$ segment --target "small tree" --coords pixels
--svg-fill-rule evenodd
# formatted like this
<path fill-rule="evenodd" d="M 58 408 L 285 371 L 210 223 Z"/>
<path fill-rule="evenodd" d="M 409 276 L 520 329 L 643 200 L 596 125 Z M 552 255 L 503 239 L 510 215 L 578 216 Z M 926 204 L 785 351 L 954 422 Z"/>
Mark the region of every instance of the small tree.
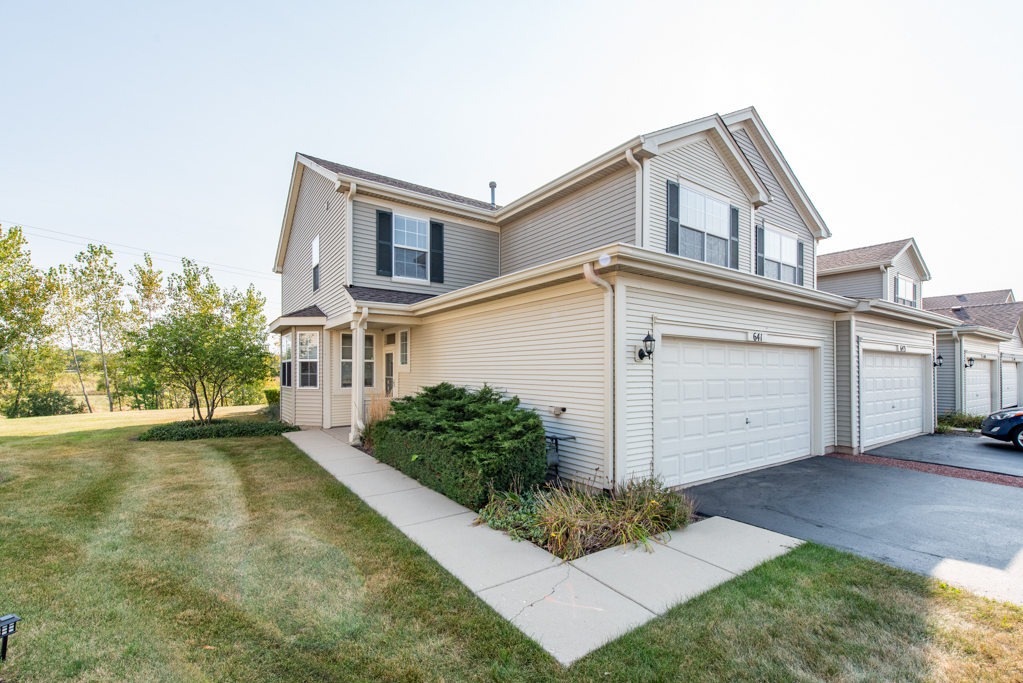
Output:
<path fill-rule="evenodd" d="M 97 341 L 104 375 L 104 385 L 106 389 L 110 412 L 114 410 L 107 359 L 110 343 L 116 339 L 122 312 L 121 291 L 125 280 L 116 270 L 116 264 L 113 260 L 113 254 L 107 246 L 89 244 L 86 251 L 77 254 L 75 258 L 79 265 L 72 270 L 75 286 L 82 298 L 83 310 L 90 336 Z"/>
<path fill-rule="evenodd" d="M 169 277 L 168 291 L 170 303 L 166 314 L 153 322 L 152 327 L 132 334 L 134 354 L 147 370 L 168 384 L 186 390 L 196 408 L 201 422 L 208 423 L 212 421 L 215 410 L 232 390 L 252 383 L 265 381 L 269 374 L 271 357 L 266 347 L 266 322 L 263 310 L 266 301 L 251 285 L 244 294 L 235 289 L 221 291 L 206 269 L 185 258 L 182 275 Z"/>
<path fill-rule="evenodd" d="M 81 295 L 77 288 L 72 272 L 62 264 L 58 269 L 51 270 L 51 279 L 54 284 L 55 293 L 54 302 L 54 321 L 60 333 L 65 336 L 69 344 L 74 367 L 78 378 L 85 404 L 89 412 L 94 412 L 89 400 L 81 370 L 81 363 L 75 344 L 76 334 L 83 320 L 83 307 Z"/>
<path fill-rule="evenodd" d="M 51 333 L 47 317 L 48 307 L 52 297 L 52 282 L 31 264 L 31 255 L 20 227 L 13 226 L 5 234 L 0 228 L 0 352 L 29 339 L 43 339 Z"/>

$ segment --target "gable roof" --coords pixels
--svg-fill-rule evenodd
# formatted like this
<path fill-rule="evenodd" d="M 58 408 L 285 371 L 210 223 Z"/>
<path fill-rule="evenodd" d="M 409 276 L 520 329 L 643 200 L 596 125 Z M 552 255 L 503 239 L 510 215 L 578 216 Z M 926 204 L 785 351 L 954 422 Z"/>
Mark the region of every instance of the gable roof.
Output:
<path fill-rule="evenodd" d="M 930 310 L 949 309 L 953 307 L 1000 304 L 1014 302 L 1014 297 L 1011 289 L 1002 289 L 983 292 L 927 297 L 923 298 L 923 309 Z"/>
<path fill-rule="evenodd" d="M 1023 302 L 1013 302 L 987 305 L 958 307 L 954 309 L 933 310 L 936 312 L 959 321 L 962 326 L 978 326 L 992 328 L 1011 335 L 1020 324 L 1020 320 L 1023 315 Z"/>
<path fill-rule="evenodd" d="M 926 281 L 931 279 L 931 275 L 913 238 L 909 238 L 880 244 L 867 246 L 828 254 L 822 254 L 817 256 L 817 272 L 819 277 L 837 273 L 890 266 L 895 259 L 903 253 L 909 250 L 923 275 L 922 280 Z"/>
<path fill-rule="evenodd" d="M 745 128 L 754 144 L 767 163 L 803 220 L 817 238 L 826 238 L 831 236 L 831 232 L 803 188 L 763 122 L 753 106 L 724 115 L 722 118 L 731 131 L 740 126 Z"/>

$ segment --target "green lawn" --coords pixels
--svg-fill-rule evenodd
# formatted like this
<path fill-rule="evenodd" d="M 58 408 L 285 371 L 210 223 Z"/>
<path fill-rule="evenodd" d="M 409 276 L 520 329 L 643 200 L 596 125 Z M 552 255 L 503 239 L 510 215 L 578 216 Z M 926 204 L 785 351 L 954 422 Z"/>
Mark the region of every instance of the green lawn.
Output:
<path fill-rule="evenodd" d="M 1023 680 L 1023 610 L 943 588 L 921 577 L 809 544 L 702 596 L 593 653 L 565 671 L 418 548 L 281 437 L 161 443 L 130 441 L 150 423 L 182 418 L 180 411 L 162 411 L 0 421 L 0 614 L 13 611 L 25 619 L 0 672 L 2 681 L 421 681 L 902 680 Z"/>

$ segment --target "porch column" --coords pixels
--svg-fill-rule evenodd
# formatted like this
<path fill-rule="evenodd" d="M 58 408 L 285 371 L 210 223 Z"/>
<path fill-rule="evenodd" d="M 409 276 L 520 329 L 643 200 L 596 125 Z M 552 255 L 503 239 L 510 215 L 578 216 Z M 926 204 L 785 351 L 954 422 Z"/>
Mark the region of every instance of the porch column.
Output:
<path fill-rule="evenodd" d="M 363 309 L 363 313 L 360 319 L 353 320 L 352 325 L 352 389 L 351 393 L 352 399 L 352 407 L 350 437 L 350 443 L 357 444 L 361 442 L 361 432 L 364 427 L 363 408 L 364 401 L 365 335 L 367 309 Z"/>
<path fill-rule="evenodd" d="M 333 333 L 322 327 L 321 338 L 320 361 L 322 369 L 321 389 L 322 401 L 322 429 L 329 429 L 332 425 L 332 386 L 335 381 L 333 361 L 334 355 Z"/>

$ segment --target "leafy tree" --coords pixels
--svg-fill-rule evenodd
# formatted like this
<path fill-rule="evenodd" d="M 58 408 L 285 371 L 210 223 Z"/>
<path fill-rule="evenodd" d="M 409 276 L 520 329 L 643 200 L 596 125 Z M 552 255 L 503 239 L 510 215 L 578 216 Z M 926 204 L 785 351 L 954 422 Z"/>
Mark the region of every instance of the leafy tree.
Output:
<path fill-rule="evenodd" d="M 116 264 L 113 260 L 113 253 L 106 246 L 89 244 L 86 251 L 80 253 L 75 257 L 78 264 L 72 271 L 76 288 L 82 299 L 83 310 L 90 337 L 97 341 L 104 375 L 103 383 L 106 389 L 110 412 L 114 411 L 107 357 L 110 347 L 117 338 L 118 328 L 123 314 L 121 292 L 124 285 L 124 278 L 116 270 Z"/>
<path fill-rule="evenodd" d="M 32 404 L 40 402 L 39 395 L 53 393 L 55 380 L 64 370 L 66 366 L 62 351 L 55 345 L 44 339 L 23 338 L 15 342 L 6 350 L 0 363 L 0 374 L 5 390 L 2 411 L 9 418 L 23 417 L 39 414 L 32 409 Z"/>
<path fill-rule="evenodd" d="M 125 322 L 128 335 L 152 328 L 167 302 L 167 291 L 164 284 L 162 271 L 155 268 L 151 257 L 147 252 L 144 256 L 144 265 L 137 264 L 132 268 L 130 285 L 133 291 L 129 298 L 130 310 Z M 138 410 L 147 409 L 158 409 L 163 388 L 158 377 L 142 368 L 137 357 L 126 347 L 123 360 L 128 386 L 133 397 L 133 407 Z"/>
<path fill-rule="evenodd" d="M 74 368 L 76 372 L 88 412 L 92 413 L 93 409 L 89 400 L 81 370 L 81 362 L 75 344 L 76 334 L 83 320 L 83 308 L 82 299 L 72 272 L 66 266 L 62 265 L 57 269 L 51 270 L 51 280 L 54 284 L 55 293 L 53 314 L 56 326 L 69 342 Z"/>
<path fill-rule="evenodd" d="M 0 228 L 0 350 L 5 350 L 28 339 L 42 339 L 50 334 L 50 326 L 46 316 L 52 293 L 52 284 L 47 277 L 31 264 L 30 252 L 20 227 L 12 226 L 5 233 Z"/>
<path fill-rule="evenodd" d="M 265 300 L 251 285 L 244 293 L 236 289 L 221 290 L 212 279 L 207 268 L 201 268 L 194 262 L 184 258 L 182 275 L 171 275 L 168 282 L 169 303 L 166 314 L 155 320 L 150 327 L 132 334 L 132 351 L 146 370 L 170 385 L 181 388 L 188 393 L 201 421 L 210 424 L 216 407 L 224 404 L 229 393 L 258 382 L 265 382 L 269 375 L 271 357 L 266 347 L 266 321 L 263 311 Z"/>

